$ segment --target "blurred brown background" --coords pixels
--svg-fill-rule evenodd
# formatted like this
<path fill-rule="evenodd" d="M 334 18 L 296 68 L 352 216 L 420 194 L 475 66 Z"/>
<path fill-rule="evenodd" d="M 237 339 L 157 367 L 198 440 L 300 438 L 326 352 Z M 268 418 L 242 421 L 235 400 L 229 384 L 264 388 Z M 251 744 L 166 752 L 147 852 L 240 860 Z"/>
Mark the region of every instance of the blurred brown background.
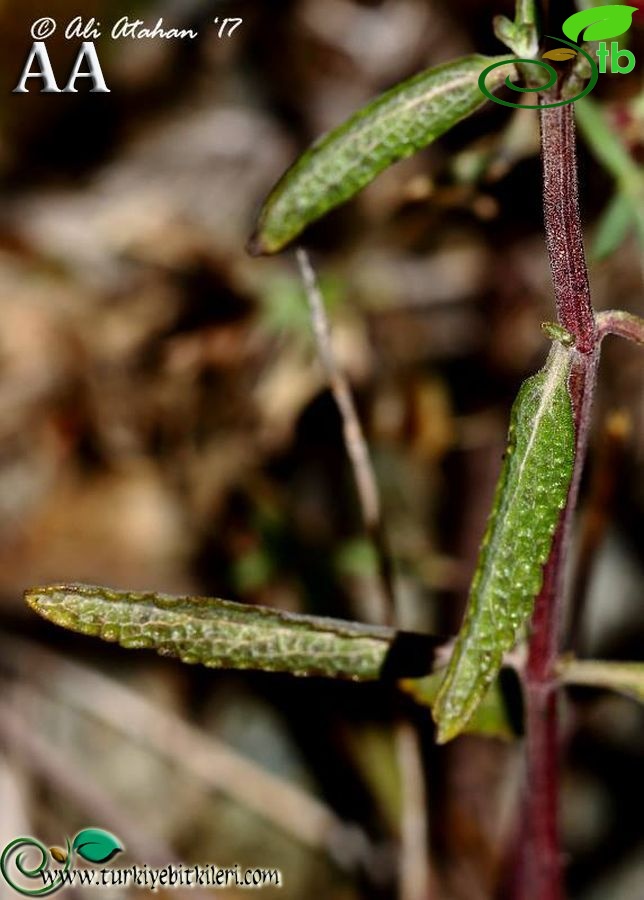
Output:
<path fill-rule="evenodd" d="M 252 260 L 243 249 L 264 194 L 300 150 L 375 94 L 419 69 L 475 50 L 501 54 L 490 21 L 511 3 L 325 0 L 127 3 L 91 1 L 80 10 L 61 0 L 0 5 L 0 305 L 0 676 L 0 839 L 31 833 L 54 845 L 89 823 L 118 831 L 134 859 L 151 863 L 179 859 L 282 868 L 284 898 L 396 897 L 395 850 L 400 828 L 400 791 L 393 762 L 391 720 L 402 705 L 386 688 L 201 671 L 58 631 L 26 611 L 21 595 L 26 586 L 69 580 L 172 592 L 194 592 L 347 618 L 365 618 L 374 576 L 336 414 L 318 365 L 293 257 Z M 540 212 L 537 116 L 490 105 L 428 150 L 386 172 L 358 198 L 311 229 L 306 237 L 328 298 L 338 355 L 349 373 L 373 451 L 408 625 L 442 633 L 456 630 L 503 450 L 509 408 L 520 381 L 540 364 L 547 346 L 538 325 L 554 316 Z M 573 580 L 588 590 L 578 650 L 606 658 L 641 659 L 644 483 L 644 371 L 640 350 L 612 339 L 606 342 L 584 502 L 601 521 L 601 541 Z M 640 898 L 644 892 L 641 772 L 644 733 L 642 709 L 617 696 L 580 689 L 569 707 L 564 819 L 571 896 L 585 900 Z M 429 714 L 403 705 L 424 739 L 428 768 L 436 898 L 489 898 L 515 808 L 520 748 L 467 737 L 449 752 L 432 749 Z M 78 42 L 61 38 L 62 26 L 77 14 L 100 19 L 106 36 L 96 44 L 111 94 L 12 95 L 31 42 L 28 28 L 39 15 L 53 16 L 60 27 L 48 43 L 55 72 L 68 73 Z M 640 63 L 632 76 L 603 77 L 594 96 L 637 161 L 644 152 L 644 30 L 635 26 L 629 38 Z M 608 259 L 590 262 L 595 305 L 644 313 L 642 249 L 631 235 Z M 582 196 L 589 246 L 616 186 L 582 142 L 580 149 Z M 108 28 L 122 15 L 199 30 L 196 41 L 111 41 Z M 230 39 L 218 39 L 213 17 L 242 16 L 243 24 Z M 293 808 L 272 801 L 284 782 L 298 787 Z M 148 721 L 133 701 L 141 694 L 164 714 Z M 552 11 L 551 34 L 575 8 L 566 1 Z M 262 816 L 248 799 L 268 796 Z M 239 759 L 255 761 L 257 772 L 234 766 Z"/>

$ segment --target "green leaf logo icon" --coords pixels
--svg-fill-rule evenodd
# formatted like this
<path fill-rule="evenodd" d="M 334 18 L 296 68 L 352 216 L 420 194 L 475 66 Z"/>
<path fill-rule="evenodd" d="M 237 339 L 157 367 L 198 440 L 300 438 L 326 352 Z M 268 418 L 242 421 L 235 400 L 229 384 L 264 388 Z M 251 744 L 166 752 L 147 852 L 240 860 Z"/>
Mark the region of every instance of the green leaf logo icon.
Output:
<path fill-rule="evenodd" d="M 103 863 L 110 860 L 123 849 L 115 835 L 101 829 L 90 828 L 80 831 L 74 838 L 72 849 L 85 860 L 92 863 Z"/>
<path fill-rule="evenodd" d="M 551 59 L 557 61 L 566 61 L 577 56 L 577 52 L 571 48 L 561 47 L 563 48 L 556 48 L 547 52 L 542 55 L 542 59 Z"/>
<path fill-rule="evenodd" d="M 582 39 L 588 41 L 608 40 L 624 34 L 631 27 L 633 14 L 637 11 L 637 7 L 618 4 L 586 9 L 570 16 L 563 24 L 563 33 L 571 40 L 579 43 L 579 38 L 583 30 Z"/>

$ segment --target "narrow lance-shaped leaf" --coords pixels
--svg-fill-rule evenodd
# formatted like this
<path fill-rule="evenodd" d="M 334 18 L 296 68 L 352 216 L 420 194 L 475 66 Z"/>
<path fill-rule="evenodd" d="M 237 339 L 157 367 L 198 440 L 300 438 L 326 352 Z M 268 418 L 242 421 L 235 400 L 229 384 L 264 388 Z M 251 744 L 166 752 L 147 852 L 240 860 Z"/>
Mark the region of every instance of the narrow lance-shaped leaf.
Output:
<path fill-rule="evenodd" d="M 601 218 L 594 246 L 594 255 L 599 259 L 613 251 L 622 241 L 633 224 L 641 247 L 644 246 L 644 172 L 633 157 L 620 135 L 619 130 L 612 127 L 598 104 L 587 97 L 575 105 L 576 121 L 591 151 L 602 165 L 616 180 L 616 194 Z"/>
<path fill-rule="evenodd" d="M 513 646 L 532 613 L 534 600 L 542 584 L 542 568 L 548 557 L 560 512 L 565 505 L 573 470 L 575 435 L 570 398 L 567 385 L 572 350 L 555 343 L 542 370 L 524 382 L 513 407 L 506 454 L 471 588 L 465 619 L 433 709 L 440 743 L 449 740 L 462 731 L 501 668 L 503 654 Z"/>
<path fill-rule="evenodd" d="M 621 244 L 625 241 L 635 224 L 635 217 L 632 200 L 626 194 L 617 192 L 612 196 L 601 215 L 596 226 L 592 247 L 592 256 L 595 261 L 601 261 L 614 253 Z"/>
<path fill-rule="evenodd" d="M 45 619 L 70 630 L 116 642 L 129 649 L 154 649 L 163 655 L 176 656 L 188 663 L 197 663 L 216 668 L 251 669 L 364 681 L 383 677 L 394 680 L 420 703 L 433 702 L 442 672 L 430 674 L 439 640 L 432 636 L 326 618 L 295 614 L 212 598 L 196 597 L 175 597 L 163 594 L 131 592 L 78 584 L 32 588 L 24 594 L 28 604 Z M 469 732 L 506 737 L 511 735 L 499 689 L 491 689 L 481 712 L 468 726 Z M 76 836 L 73 848 L 86 858 L 99 855 L 104 849 L 93 845 L 100 842 L 91 828 Z"/>
<path fill-rule="evenodd" d="M 275 253 L 291 241 L 310 223 L 353 196 L 389 165 L 423 148 L 487 101 L 477 85 L 481 72 L 491 64 L 506 58 L 472 55 L 425 71 L 398 85 L 374 100 L 337 128 L 319 139 L 294 164 L 279 181 L 264 204 L 256 230 L 248 245 L 252 253 Z M 509 61 L 507 66 L 498 67 L 489 75 L 488 88 L 495 90 L 515 68 Z"/>
<path fill-rule="evenodd" d="M 497 678 L 492 684 L 482 698 L 480 703 L 463 729 L 464 733 L 481 735 L 503 739 L 510 740 L 516 736 L 509 718 L 503 694 Z M 400 682 L 401 689 L 410 695 L 418 704 L 433 708 L 435 704 L 444 670 L 439 670 L 421 679 L 406 679 Z"/>
<path fill-rule="evenodd" d="M 151 648 L 164 655 L 176 656 L 186 663 L 197 663 L 216 668 L 250 669 L 363 680 L 378 678 L 396 633 L 391 629 L 302 615 L 207 597 L 177 597 L 155 593 L 138 593 L 85 585 L 71 584 L 30 589 L 25 595 L 26 602 L 45 619 L 71 630 L 117 642 L 127 648 Z"/>

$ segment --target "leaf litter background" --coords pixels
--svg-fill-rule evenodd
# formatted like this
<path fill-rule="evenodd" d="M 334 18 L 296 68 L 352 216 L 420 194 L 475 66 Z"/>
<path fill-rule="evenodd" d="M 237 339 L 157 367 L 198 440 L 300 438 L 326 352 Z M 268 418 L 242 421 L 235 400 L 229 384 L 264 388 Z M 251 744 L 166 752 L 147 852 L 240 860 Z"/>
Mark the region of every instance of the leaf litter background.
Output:
<path fill-rule="evenodd" d="M 130 850 L 124 862 L 201 861 L 282 868 L 282 897 L 393 897 L 401 809 L 390 723 L 403 710 L 421 729 L 427 762 L 437 898 L 489 898 L 512 827 L 520 769 L 520 746 L 467 737 L 439 752 L 432 747 L 429 717 L 381 687 L 198 670 L 61 632 L 30 615 L 20 597 L 26 586 L 66 580 L 218 596 L 322 614 L 366 619 L 375 575 L 341 441 L 338 417 L 322 381 L 293 257 L 251 260 L 243 248 L 266 190 L 306 144 L 384 88 L 424 67 L 476 50 L 498 54 L 490 19 L 511 4 L 469 1 L 455 5 L 410 0 L 255 3 L 87 3 L 82 12 L 107 24 L 125 13 L 201 30 L 198 42 L 99 42 L 110 95 L 11 95 L 29 45 L 28 27 L 41 14 L 65 22 L 79 12 L 63 1 L 0 6 L 1 139 L 0 331 L 0 839 L 34 833 L 52 846 L 90 824 L 114 830 Z M 408 625 L 444 633 L 456 630 L 503 449 L 509 406 L 521 379 L 538 367 L 547 348 L 538 324 L 554 316 L 540 216 L 536 116 L 489 107 L 426 151 L 384 173 L 368 190 L 307 233 L 328 299 L 338 353 L 351 378 L 374 454 Z M 612 340 L 605 345 L 591 459 L 584 492 L 586 552 L 573 581 L 588 596 L 578 650 L 605 658 L 642 659 L 643 370 L 640 350 Z M 644 884 L 641 815 L 642 709 L 615 695 L 578 688 L 569 707 L 564 820 L 572 897 L 640 898 Z M 609 226 L 613 254 L 591 266 L 595 305 L 642 312 L 642 246 Z M 613 131 L 640 163 L 644 147 L 644 103 L 638 71 L 628 77 L 604 77 L 596 93 Z M 616 184 L 582 144 L 582 198 L 590 248 Z M 211 19 L 220 15 L 242 15 L 245 22 L 230 41 L 218 41 Z M 56 71 L 68 71 L 75 49 L 58 35 L 49 42 Z M 643 30 L 631 31 L 631 48 L 644 59 Z M 304 793 L 293 795 L 263 775 L 267 770 Z"/>

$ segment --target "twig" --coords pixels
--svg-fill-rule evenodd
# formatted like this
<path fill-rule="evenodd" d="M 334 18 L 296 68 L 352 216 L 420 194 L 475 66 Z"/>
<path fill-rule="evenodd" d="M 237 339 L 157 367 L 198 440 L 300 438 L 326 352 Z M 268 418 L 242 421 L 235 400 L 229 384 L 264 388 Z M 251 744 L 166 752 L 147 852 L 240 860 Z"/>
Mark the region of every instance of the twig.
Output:
<path fill-rule="evenodd" d="M 401 790 L 402 800 L 401 844 L 402 848 L 399 877 L 399 900 L 409 899 L 426 900 L 434 895 L 431 883 L 431 872 L 427 857 L 427 848 L 429 844 L 429 829 L 427 799 L 425 787 L 425 776 L 418 733 L 409 722 L 401 721 L 397 724 L 395 735 L 398 764 L 402 778 Z"/>
<path fill-rule="evenodd" d="M 159 707 L 128 687 L 95 671 L 35 645 L 15 639 L 1 638 L 2 663 L 30 681 L 37 681 L 47 691 L 53 690 L 71 706 L 104 723 L 172 763 L 182 771 L 197 778 L 210 788 L 228 795 L 302 843 L 327 850 L 350 867 L 360 864 L 368 866 L 372 851 L 367 839 L 359 829 L 345 824 L 321 801 L 289 782 L 263 769 L 211 736 L 207 736 L 172 713 Z"/>
<path fill-rule="evenodd" d="M 110 795 L 81 767 L 76 759 L 72 761 L 40 734 L 36 725 L 37 718 L 25 715 L 24 710 L 31 707 L 37 710 L 43 705 L 40 699 L 30 688 L 18 687 L 13 691 L 14 699 L 10 702 L 0 700 L 0 740 L 30 769 L 73 803 L 86 815 L 90 817 L 90 823 L 99 822 L 115 832 L 123 841 L 130 854 L 142 861 L 154 865 L 165 865 L 176 859 L 176 854 L 160 837 L 144 834 L 139 824 L 132 821 Z"/>
<path fill-rule="evenodd" d="M 352 465 L 366 530 L 371 539 L 378 562 L 383 595 L 386 602 L 385 615 L 390 623 L 396 620 L 396 609 L 391 560 L 382 519 L 379 492 L 367 445 L 348 381 L 338 364 L 333 351 L 330 328 L 319 286 L 307 253 L 302 247 L 297 249 L 297 259 L 306 291 L 319 355 L 342 420 L 345 446 Z M 428 850 L 428 835 L 427 802 L 423 762 L 418 738 L 409 722 L 397 721 L 395 728 L 396 753 L 402 786 L 402 805 L 401 848 L 398 870 L 399 900 L 430 900 L 430 864 Z"/>
<path fill-rule="evenodd" d="M 347 378 L 338 363 L 333 349 L 329 323 L 315 273 L 305 250 L 298 247 L 296 254 L 309 305 L 318 354 L 341 417 L 345 447 L 351 463 L 366 531 L 372 542 L 378 563 L 383 599 L 383 610 L 372 610 L 372 619 L 376 622 L 394 623 L 395 617 L 395 603 L 391 559 L 382 523 L 380 497 L 368 449 Z"/>

